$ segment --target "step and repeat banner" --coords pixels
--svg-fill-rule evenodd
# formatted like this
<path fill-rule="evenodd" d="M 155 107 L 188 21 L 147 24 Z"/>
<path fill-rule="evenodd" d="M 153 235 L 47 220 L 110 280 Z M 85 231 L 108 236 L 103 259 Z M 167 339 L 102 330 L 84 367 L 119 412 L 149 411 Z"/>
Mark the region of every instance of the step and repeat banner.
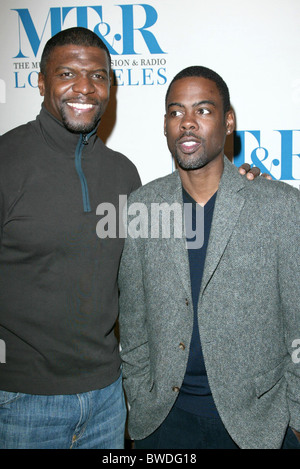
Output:
<path fill-rule="evenodd" d="M 228 84 L 237 121 L 236 131 L 226 144 L 226 153 L 237 166 L 246 161 L 259 167 L 274 178 L 300 188 L 300 81 L 299 38 L 300 0 L 294 0 L 159 0 L 131 1 L 115 0 L 1 0 L 0 31 L 1 38 L 0 47 L 0 134 L 33 119 L 39 112 L 42 100 L 37 85 L 41 53 L 47 40 L 62 29 L 77 25 L 91 29 L 105 41 L 111 53 L 114 74 L 109 105 L 98 132 L 108 146 L 125 154 L 136 164 L 144 184 L 175 169 L 163 135 L 164 99 L 169 82 L 178 71 L 190 65 L 204 65 L 217 71 Z"/>

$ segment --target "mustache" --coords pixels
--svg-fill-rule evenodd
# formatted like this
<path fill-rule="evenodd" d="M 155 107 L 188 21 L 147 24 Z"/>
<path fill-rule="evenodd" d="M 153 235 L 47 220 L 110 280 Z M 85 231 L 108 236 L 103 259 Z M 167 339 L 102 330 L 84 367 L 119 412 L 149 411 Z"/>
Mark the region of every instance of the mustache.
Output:
<path fill-rule="evenodd" d="M 200 142 L 204 142 L 205 140 L 197 135 L 191 131 L 185 131 L 176 139 L 176 143 L 183 139 L 183 138 L 188 137 L 192 137 L 196 139 L 196 140 Z"/>

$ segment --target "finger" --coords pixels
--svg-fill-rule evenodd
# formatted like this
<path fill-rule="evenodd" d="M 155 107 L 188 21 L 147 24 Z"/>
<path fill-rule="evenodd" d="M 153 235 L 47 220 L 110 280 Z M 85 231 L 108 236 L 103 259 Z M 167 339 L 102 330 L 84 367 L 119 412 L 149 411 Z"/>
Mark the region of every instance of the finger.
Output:
<path fill-rule="evenodd" d="M 252 167 L 249 172 L 248 174 L 247 172 L 247 177 L 249 180 L 253 180 L 255 178 L 260 175 L 260 169 L 257 167 Z"/>
<path fill-rule="evenodd" d="M 241 165 L 238 169 L 241 175 L 242 173 L 243 175 L 249 172 L 251 168 L 250 164 L 246 163 L 245 163 Z"/>
<path fill-rule="evenodd" d="M 261 177 L 263 177 L 269 180 L 272 180 L 272 178 L 269 174 L 265 173 L 263 173 L 262 172 Z"/>

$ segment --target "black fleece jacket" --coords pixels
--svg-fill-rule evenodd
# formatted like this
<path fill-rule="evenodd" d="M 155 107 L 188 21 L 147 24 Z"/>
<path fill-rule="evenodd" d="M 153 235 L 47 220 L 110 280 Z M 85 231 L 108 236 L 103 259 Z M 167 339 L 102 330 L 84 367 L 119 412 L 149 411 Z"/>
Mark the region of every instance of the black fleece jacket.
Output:
<path fill-rule="evenodd" d="M 116 380 L 120 373 L 120 362 L 118 344 L 113 331 L 118 312 L 117 272 L 124 239 L 119 237 L 103 238 L 97 236 L 96 227 L 101 217 L 95 212 L 99 204 L 108 203 L 115 207 L 117 216 L 119 209 L 119 195 L 128 195 L 140 185 L 140 178 L 134 165 L 123 155 L 107 148 L 94 132 L 86 136 L 71 133 L 43 107 L 36 120 L 6 133 L 0 139 L 0 339 L 4 340 L 6 348 L 6 363 L 0 363 L 0 390 L 33 394 L 70 394 L 103 388 Z"/>

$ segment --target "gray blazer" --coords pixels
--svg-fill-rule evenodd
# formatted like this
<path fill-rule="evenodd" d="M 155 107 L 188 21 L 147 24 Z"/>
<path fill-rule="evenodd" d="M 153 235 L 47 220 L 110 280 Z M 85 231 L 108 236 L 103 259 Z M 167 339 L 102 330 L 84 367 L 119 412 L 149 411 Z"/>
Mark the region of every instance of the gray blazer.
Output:
<path fill-rule="evenodd" d="M 253 182 L 239 175 L 238 170 L 224 157 L 225 165 L 217 196 L 198 306 L 198 317 L 201 341 L 208 377 L 214 400 L 224 424 L 234 441 L 242 448 L 280 448 L 288 424 L 300 432 L 300 363 L 292 359 L 295 354 L 295 339 L 300 339 L 300 269 L 299 260 L 300 232 L 299 218 L 300 192 L 286 184 L 258 178 Z M 121 354 L 123 361 L 124 386 L 130 406 L 129 419 L 129 433 L 133 439 L 142 439 L 151 433 L 163 422 L 175 401 L 186 370 L 193 323 L 193 311 L 187 249 L 184 237 L 158 238 L 127 236 L 119 272 Z M 182 189 L 179 175 L 177 171 L 170 175 L 152 182 L 134 192 L 128 202 L 128 207 L 137 202 L 145 204 L 149 212 L 152 203 L 182 203 Z M 139 219 L 148 224 L 144 212 Z M 135 217 L 128 217 L 129 226 Z"/>

